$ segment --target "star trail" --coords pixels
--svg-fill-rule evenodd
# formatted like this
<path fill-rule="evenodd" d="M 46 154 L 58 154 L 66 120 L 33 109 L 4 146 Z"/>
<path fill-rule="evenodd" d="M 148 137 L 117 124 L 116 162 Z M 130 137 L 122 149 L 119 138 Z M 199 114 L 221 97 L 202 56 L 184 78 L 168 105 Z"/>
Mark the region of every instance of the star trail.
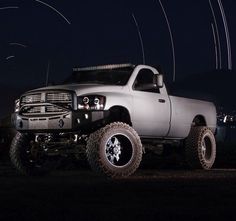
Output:
<path fill-rule="evenodd" d="M 60 83 L 69 76 L 74 66 L 101 65 L 111 63 L 122 63 L 147 64 L 157 66 L 161 66 L 165 74 L 165 78 L 172 82 L 176 82 L 186 77 L 215 70 L 233 70 L 236 62 L 234 58 L 236 33 L 234 29 L 235 14 L 231 12 L 236 9 L 235 1 L 208 0 L 190 1 L 150 0 L 146 1 L 142 0 L 112 1 L 103 0 L 96 2 L 89 0 L 85 2 L 73 0 L 69 2 L 41 0 L 5 0 L 0 2 L 0 21 L 1 25 L 0 46 L 0 67 L 1 77 L 0 86 L 10 93 L 15 89 L 20 90 L 38 87 L 53 82 Z"/>

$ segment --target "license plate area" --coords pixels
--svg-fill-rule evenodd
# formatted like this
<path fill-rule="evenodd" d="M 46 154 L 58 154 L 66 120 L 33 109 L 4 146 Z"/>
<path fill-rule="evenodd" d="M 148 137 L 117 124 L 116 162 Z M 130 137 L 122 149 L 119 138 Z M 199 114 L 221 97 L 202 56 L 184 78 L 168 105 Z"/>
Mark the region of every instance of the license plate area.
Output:
<path fill-rule="evenodd" d="M 48 129 L 48 118 L 29 118 L 29 130 L 42 129 Z"/>

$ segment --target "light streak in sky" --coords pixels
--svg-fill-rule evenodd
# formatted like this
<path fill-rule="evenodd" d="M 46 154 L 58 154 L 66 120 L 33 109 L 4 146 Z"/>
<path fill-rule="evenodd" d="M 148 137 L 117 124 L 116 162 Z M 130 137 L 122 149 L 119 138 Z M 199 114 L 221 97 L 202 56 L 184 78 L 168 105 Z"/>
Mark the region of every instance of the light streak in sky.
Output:
<path fill-rule="evenodd" d="M 49 77 L 50 65 L 50 61 L 48 61 L 47 70 L 46 75 L 46 79 L 45 86 L 48 86 Z"/>
<path fill-rule="evenodd" d="M 176 78 L 176 64 L 175 51 L 175 47 L 174 43 L 173 36 L 169 20 L 167 14 L 163 5 L 161 1 L 162 0 L 159 0 L 159 3 L 163 12 L 168 28 L 168 29 L 170 36 L 171 43 L 172 49 L 173 66 L 173 82 L 175 82 Z"/>
<path fill-rule="evenodd" d="M 215 52 L 216 65 L 216 69 L 218 69 L 218 51 L 216 37 L 215 28 L 213 24 L 214 23 L 211 23 L 213 35 L 214 42 Z"/>
<path fill-rule="evenodd" d="M 11 59 L 15 57 L 13 54 L 12 56 L 10 56 L 6 57 L 6 61 L 7 60 Z"/>
<path fill-rule="evenodd" d="M 16 6 L 9 6 L 7 7 L 0 7 L 0 10 L 13 9 L 18 9 L 20 7 Z"/>
<path fill-rule="evenodd" d="M 218 45 L 217 49 L 218 47 L 219 59 L 219 67 L 221 70 L 222 66 L 222 56 L 221 47 L 221 43 L 219 35 L 219 30 L 217 21 L 214 9 L 212 5 L 211 0 L 209 0 L 209 3 L 213 17 L 215 26 L 216 33 L 217 43 L 218 41 Z"/>
<path fill-rule="evenodd" d="M 10 44 L 9 42 L 9 45 L 13 45 L 20 46 L 26 48 L 27 46 L 23 44 L 15 42 L 11 42 Z"/>
<path fill-rule="evenodd" d="M 50 8 L 58 14 L 70 25 L 71 23 L 64 15 L 52 6 L 44 2 L 39 0 L 35 0 L 35 1 L 44 5 Z"/>
<path fill-rule="evenodd" d="M 231 70 L 232 70 L 232 55 L 231 44 L 229 30 L 227 21 L 224 8 L 222 4 L 221 0 L 218 0 L 218 2 L 220 9 L 221 13 L 224 26 L 226 39 L 227 46 L 228 56 L 228 69 Z"/>
<path fill-rule="evenodd" d="M 139 25 L 134 14 L 132 12 L 132 16 L 136 26 L 140 41 L 142 52 L 142 56 L 143 64 L 145 64 L 146 63 L 145 58 L 145 53 L 143 41 L 141 33 L 139 26 Z"/>

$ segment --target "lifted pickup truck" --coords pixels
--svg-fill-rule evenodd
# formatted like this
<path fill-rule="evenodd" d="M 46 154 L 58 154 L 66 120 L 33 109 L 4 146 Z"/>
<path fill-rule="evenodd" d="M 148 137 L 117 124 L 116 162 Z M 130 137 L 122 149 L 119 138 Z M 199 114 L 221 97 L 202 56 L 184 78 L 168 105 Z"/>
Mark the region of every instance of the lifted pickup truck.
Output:
<path fill-rule="evenodd" d="M 10 153 L 11 160 L 15 167 L 23 174 L 27 175 L 42 174 L 52 169 L 53 162 L 57 161 L 61 156 L 72 155 L 78 156 L 80 152 L 85 152 L 89 163 L 94 170 L 110 177 L 124 177 L 133 174 L 139 166 L 146 148 L 156 149 L 161 145 L 177 143 L 184 148 L 183 152 L 187 163 L 193 169 L 199 168 L 210 169 L 215 161 L 216 153 L 216 146 L 214 134 L 216 129 L 216 110 L 214 104 L 209 102 L 183 98 L 168 95 L 162 76 L 155 68 L 144 65 L 119 64 L 82 68 L 74 68 L 73 73 L 63 85 L 52 86 L 41 88 L 24 93 L 16 103 L 13 117 L 15 127 L 18 132 L 12 142 Z"/>

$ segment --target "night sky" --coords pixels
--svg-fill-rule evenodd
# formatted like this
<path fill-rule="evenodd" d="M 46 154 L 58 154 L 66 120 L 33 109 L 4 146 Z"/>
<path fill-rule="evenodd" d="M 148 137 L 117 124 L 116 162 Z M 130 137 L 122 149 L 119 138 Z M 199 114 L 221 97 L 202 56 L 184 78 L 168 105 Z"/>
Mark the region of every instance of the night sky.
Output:
<path fill-rule="evenodd" d="M 236 4 L 234 0 L 196 0 L 192 1 L 184 0 L 179 1 L 167 0 L 152 0 L 94 1 L 88 0 L 84 1 L 72 0 L 68 1 L 38 0 L 0 0 L 0 22 L 1 26 L 0 45 L 0 64 L 1 78 L 0 82 L 1 92 L 0 98 L 6 100 L 5 105 L 10 102 L 13 96 L 13 91 L 20 91 L 45 85 L 47 69 L 49 73 L 49 82 L 60 82 L 71 74 L 73 66 L 86 66 L 113 63 L 130 63 L 139 64 L 144 62 L 151 65 L 160 65 L 164 71 L 166 79 L 171 79 L 175 76 L 176 82 L 183 78 L 217 69 L 234 69 L 236 62 L 236 30 L 236 20 L 235 16 Z M 3 107 L 0 114 L 7 114 Z M 8 100 L 5 94 L 9 95 Z"/>

